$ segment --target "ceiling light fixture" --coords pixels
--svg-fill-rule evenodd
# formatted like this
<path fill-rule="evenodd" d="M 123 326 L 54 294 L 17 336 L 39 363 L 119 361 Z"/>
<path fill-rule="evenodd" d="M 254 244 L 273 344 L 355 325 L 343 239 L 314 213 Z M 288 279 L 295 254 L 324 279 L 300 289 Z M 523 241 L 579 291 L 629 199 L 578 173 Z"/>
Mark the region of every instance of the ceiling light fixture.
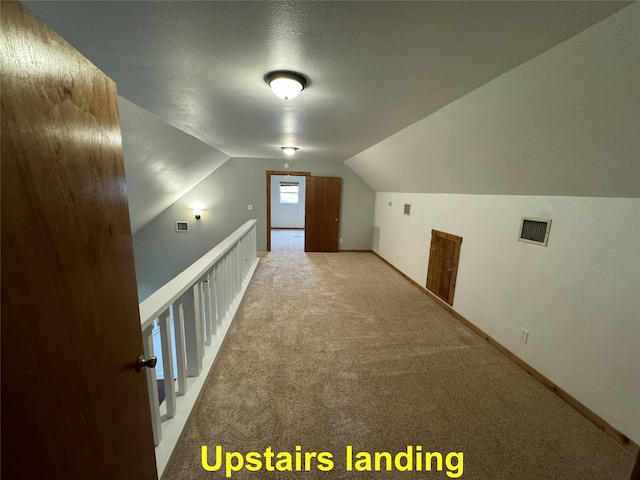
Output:
<path fill-rule="evenodd" d="M 291 156 L 295 154 L 298 149 L 297 147 L 281 147 L 283 153 L 289 156 Z"/>
<path fill-rule="evenodd" d="M 265 77 L 265 81 L 271 88 L 275 95 L 285 100 L 297 97 L 303 89 L 307 86 L 307 82 L 306 78 L 299 74 L 291 71 L 275 71 L 268 73 Z"/>

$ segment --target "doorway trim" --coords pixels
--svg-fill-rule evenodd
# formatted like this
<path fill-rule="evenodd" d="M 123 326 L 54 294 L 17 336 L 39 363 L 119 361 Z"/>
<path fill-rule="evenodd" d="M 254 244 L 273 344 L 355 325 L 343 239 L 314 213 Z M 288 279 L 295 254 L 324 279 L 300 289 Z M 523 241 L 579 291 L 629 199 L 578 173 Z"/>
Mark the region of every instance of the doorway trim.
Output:
<path fill-rule="evenodd" d="M 266 209 L 267 237 L 266 242 L 267 248 L 267 252 L 271 252 L 271 182 L 271 175 L 297 176 L 303 176 L 307 177 L 311 176 L 310 172 L 279 171 L 275 171 L 267 170 L 266 173 Z"/>

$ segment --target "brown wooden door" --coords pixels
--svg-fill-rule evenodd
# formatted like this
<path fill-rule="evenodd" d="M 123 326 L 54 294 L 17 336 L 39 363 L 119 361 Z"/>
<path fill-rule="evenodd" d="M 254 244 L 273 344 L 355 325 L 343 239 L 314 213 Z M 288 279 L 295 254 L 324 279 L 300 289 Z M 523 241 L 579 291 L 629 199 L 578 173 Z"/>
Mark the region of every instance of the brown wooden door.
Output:
<path fill-rule="evenodd" d="M 2 300 L 1 477 L 6 480 L 31 479 L 78 480 L 152 480 L 157 479 L 146 377 L 134 368 L 142 346 L 115 84 L 17 2 L 1 2 L 1 156 Z"/>
<path fill-rule="evenodd" d="M 436 230 L 432 230 L 432 234 L 427 277 L 427 289 L 436 295 L 450 305 L 453 305 L 453 301 L 455 288 L 462 237 L 442 232 Z"/>
<path fill-rule="evenodd" d="M 337 252 L 339 241 L 339 229 L 341 186 L 341 177 L 315 177 L 309 176 L 306 181 L 305 214 L 305 252 Z"/>

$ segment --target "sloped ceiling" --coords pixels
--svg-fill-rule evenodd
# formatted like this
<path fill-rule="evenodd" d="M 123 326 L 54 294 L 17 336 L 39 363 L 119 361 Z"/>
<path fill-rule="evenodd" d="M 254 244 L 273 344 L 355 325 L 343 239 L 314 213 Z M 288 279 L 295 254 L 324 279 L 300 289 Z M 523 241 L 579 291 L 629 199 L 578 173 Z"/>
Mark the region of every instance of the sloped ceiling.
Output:
<path fill-rule="evenodd" d="M 225 154 L 176 128 L 167 124 L 162 120 L 123 98 L 119 97 L 118 101 L 121 125 L 128 198 L 132 232 L 134 233 L 165 209 L 230 158 Z"/>
<path fill-rule="evenodd" d="M 377 191 L 400 192 L 573 196 L 640 197 L 640 4 L 635 4 L 446 106 L 430 116 L 421 120 L 349 159 L 345 163 Z"/>
<path fill-rule="evenodd" d="M 318 161 L 343 161 L 585 29 L 624 7 L 626 3 L 605 1 L 573 2 L 453 2 L 247 1 L 27 1 L 26 5 L 117 82 L 119 94 L 174 126 L 233 157 L 283 158 L 279 146 L 290 144 L 300 147 L 300 158 Z M 272 94 L 262 77 L 276 68 L 298 71 L 310 77 L 310 86 L 296 99 L 286 103 Z"/>
<path fill-rule="evenodd" d="M 280 146 L 299 146 L 298 158 L 315 162 L 346 162 L 377 190 L 400 189 L 401 184 L 415 191 L 437 188 L 433 183 L 404 183 L 409 175 L 414 179 L 434 173 L 418 162 L 405 164 L 414 173 L 401 178 L 393 168 L 397 157 L 384 154 L 357 156 L 407 127 L 426 118 L 497 78 L 602 21 L 632 3 L 612 1 L 515 1 L 511 2 L 457 1 L 338 1 L 95 1 L 26 1 L 25 5 L 116 81 L 120 95 L 175 128 L 222 152 L 222 156 L 284 159 Z M 503 192 L 500 181 L 474 174 L 476 164 L 468 154 L 465 164 L 438 163 L 448 191 Z M 272 95 L 262 77 L 277 68 L 298 71 L 309 77 L 310 83 L 298 98 L 285 102 Z M 166 190 L 161 174 L 155 176 L 156 185 L 139 186 L 133 173 L 128 181 L 130 195 L 140 190 Z M 139 165 L 151 166 L 151 146 L 142 146 L 142 134 L 136 151 L 125 144 L 125 155 L 146 155 Z M 539 179 L 526 180 L 538 185 L 530 188 L 515 178 L 513 191 L 543 190 Z M 465 182 L 464 175 L 483 178 L 487 185 L 480 190 Z M 125 132 L 143 124 L 123 121 L 125 140 L 138 134 Z M 162 160 L 165 169 L 181 155 Z M 386 176 L 390 182 L 382 184 L 379 179 Z"/>

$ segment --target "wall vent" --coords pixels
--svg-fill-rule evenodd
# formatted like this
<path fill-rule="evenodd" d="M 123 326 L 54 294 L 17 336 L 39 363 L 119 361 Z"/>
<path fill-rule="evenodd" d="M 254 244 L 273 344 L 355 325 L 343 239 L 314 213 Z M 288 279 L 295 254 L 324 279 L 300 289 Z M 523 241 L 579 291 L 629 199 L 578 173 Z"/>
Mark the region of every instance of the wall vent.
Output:
<path fill-rule="evenodd" d="M 530 243 L 538 245 L 547 246 L 550 231 L 551 219 L 528 217 L 522 217 L 520 226 L 519 237 L 519 241 Z"/>
<path fill-rule="evenodd" d="M 411 206 L 411 204 L 404 204 L 404 215 L 410 216 Z"/>
<path fill-rule="evenodd" d="M 177 221 L 176 224 L 176 231 L 179 232 L 187 232 L 189 229 L 188 222 L 186 221 Z"/>

